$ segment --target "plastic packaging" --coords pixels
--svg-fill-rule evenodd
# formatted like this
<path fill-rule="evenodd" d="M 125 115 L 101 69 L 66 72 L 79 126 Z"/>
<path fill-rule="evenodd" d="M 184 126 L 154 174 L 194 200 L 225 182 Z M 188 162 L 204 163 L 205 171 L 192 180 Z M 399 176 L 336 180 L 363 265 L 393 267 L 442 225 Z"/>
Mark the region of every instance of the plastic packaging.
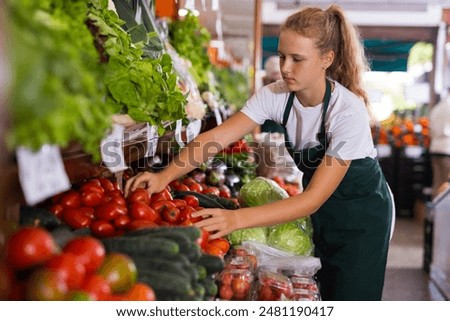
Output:
<path fill-rule="evenodd" d="M 254 300 L 263 301 L 282 301 L 291 300 L 294 294 L 294 290 L 291 282 L 288 277 L 280 273 L 275 272 L 268 270 L 263 269 L 258 272 L 258 279 L 255 286 L 254 296 Z"/>
<path fill-rule="evenodd" d="M 250 300 L 251 296 L 251 291 L 254 279 L 254 274 L 250 270 L 234 269 L 224 269 L 219 275 L 217 279 L 218 287 L 218 295 L 219 299 L 224 300 Z"/>

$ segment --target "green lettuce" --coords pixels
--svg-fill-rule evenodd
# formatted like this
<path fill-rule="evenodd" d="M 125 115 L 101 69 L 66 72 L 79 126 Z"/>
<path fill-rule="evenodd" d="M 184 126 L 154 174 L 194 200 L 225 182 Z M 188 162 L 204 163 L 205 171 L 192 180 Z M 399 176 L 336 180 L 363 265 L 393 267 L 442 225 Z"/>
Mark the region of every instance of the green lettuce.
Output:
<path fill-rule="evenodd" d="M 262 205 L 287 198 L 289 197 L 288 193 L 282 188 L 274 181 L 270 179 L 262 177 L 256 177 L 256 178 L 243 185 L 240 191 L 240 195 L 241 201 L 244 205 L 249 207 Z"/>
<path fill-rule="evenodd" d="M 266 244 L 267 240 L 268 227 L 258 227 L 256 228 L 250 228 L 237 230 L 229 234 L 227 237 L 229 241 L 232 246 L 236 245 L 240 245 L 242 242 L 247 241 L 254 241 Z"/>

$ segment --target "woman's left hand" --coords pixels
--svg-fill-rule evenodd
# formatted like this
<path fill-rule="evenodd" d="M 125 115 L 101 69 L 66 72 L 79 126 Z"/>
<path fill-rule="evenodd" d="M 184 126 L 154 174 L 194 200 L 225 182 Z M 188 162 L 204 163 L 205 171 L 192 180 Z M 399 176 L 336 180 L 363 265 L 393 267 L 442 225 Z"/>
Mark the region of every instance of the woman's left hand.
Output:
<path fill-rule="evenodd" d="M 193 224 L 197 227 L 206 229 L 210 234 L 210 239 L 220 238 L 232 232 L 237 229 L 237 210 L 229 210 L 214 208 L 207 208 L 194 213 L 192 213 L 192 217 L 200 217 L 203 219 Z"/>

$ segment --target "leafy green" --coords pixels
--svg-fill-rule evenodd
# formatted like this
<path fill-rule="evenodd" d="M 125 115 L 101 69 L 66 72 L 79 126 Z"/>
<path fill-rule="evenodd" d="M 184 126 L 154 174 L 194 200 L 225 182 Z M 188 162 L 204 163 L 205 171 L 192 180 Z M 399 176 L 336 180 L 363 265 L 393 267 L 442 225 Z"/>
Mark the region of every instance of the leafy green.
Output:
<path fill-rule="evenodd" d="M 305 233 L 305 231 L 300 227 L 296 221 L 290 222 L 276 225 L 270 228 L 268 233 L 267 240 L 268 245 L 283 251 L 297 255 L 301 255 L 306 256 L 311 254 L 313 250 L 313 245 L 311 237 Z"/>
<path fill-rule="evenodd" d="M 237 230 L 227 235 L 227 238 L 232 246 L 239 245 L 243 242 L 246 241 L 256 241 L 265 244 L 267 243 L 267 239 L 268 229 L 267 227 L 258 227 L 256 228 L 250 228 Z"/>
<path fill-rule="evenodd" d="M 282 188 L 274 181 L 268 178 L 262 177 L 256 177 L 256 178 L 243 185 L 240 191 L 241 200 L 245 206 L 257 206 L 267 204 L 275 201 L 284 199 L 289 197 L 286 191 Z"/>
<path fill-rule="evenodd" d="M 233 105 L 235 110 L 239 110 L 243 107 L 250 95 L 250 83 L 248 75 L 247 75 L 242 72 L 233 70 L 229 68 L 221 68 L 213 66 L 212 71 L 218 83 L 217 90 L 228 104 Z"/>
<path fill-rule="evenodd" d="M 93 44 L 94 39 L 85 24 L 87 8 L 87 1 L 74 1 L 52 0 L 43 1 L 7 0 L 6 7 L 9 30 L 11 34 L 9 38 L 14 40 L 8 46 L 13 75 L 13 82 L 10 94 L 11 100 L 9 105 L 13 126 L 7 137 L 9 147 L 24 146 L 35 150 L 44 144 L 56 144 L 65 147 L 72 141 L 80 142 L 86 152 L 91 152 L 95 159 L 99 159 L 99 144 L 110 126 L 110 116 L 113 112 L 104 101 L 105 88 L 102 80 L 103 67 L 98 64 L 98 55 Z"/>
<path fill-rule="evenodd" d="M 209 73 L 212 65 L 207 54 L 207 47 L 211 38 L 209 31 L 201 25 L 199 19 L 190 10 L 184 19 L 173 21 L 169 24 L 169 35 L 170 43 L 175 49 L 179 55 L 187 59 L 191 62 L 192 66 L 189 70 L 199 87 L 205 90 L 209 87 Z"/>

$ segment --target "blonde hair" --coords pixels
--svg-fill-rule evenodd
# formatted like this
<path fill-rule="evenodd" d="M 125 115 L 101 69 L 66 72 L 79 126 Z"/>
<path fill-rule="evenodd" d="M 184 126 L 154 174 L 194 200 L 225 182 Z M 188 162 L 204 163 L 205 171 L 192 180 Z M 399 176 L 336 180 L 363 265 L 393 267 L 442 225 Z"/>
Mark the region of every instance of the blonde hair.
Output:
<path fill-rule="evenodd" d="M 296 32 L 305 37 L 316 39 L 315 44 L 322 55 L 331 50 L 335 53 L 333 62 L 326 71 L 328 77 L 337 81 L 362 99 L 369 109 L 368 93 L 364 90 L 362 80 L 363 72 L 369 70 L 367 62 L 364 53 L 364 49 L 360 40 L 358 31 L 347 19 L 342 8 L 333 4 L 325 10 L 314 7 L 305 7 L 288 17 L 284 24 L 281 27 L 281 31 L 286 30 L 291 30 Z"/>

